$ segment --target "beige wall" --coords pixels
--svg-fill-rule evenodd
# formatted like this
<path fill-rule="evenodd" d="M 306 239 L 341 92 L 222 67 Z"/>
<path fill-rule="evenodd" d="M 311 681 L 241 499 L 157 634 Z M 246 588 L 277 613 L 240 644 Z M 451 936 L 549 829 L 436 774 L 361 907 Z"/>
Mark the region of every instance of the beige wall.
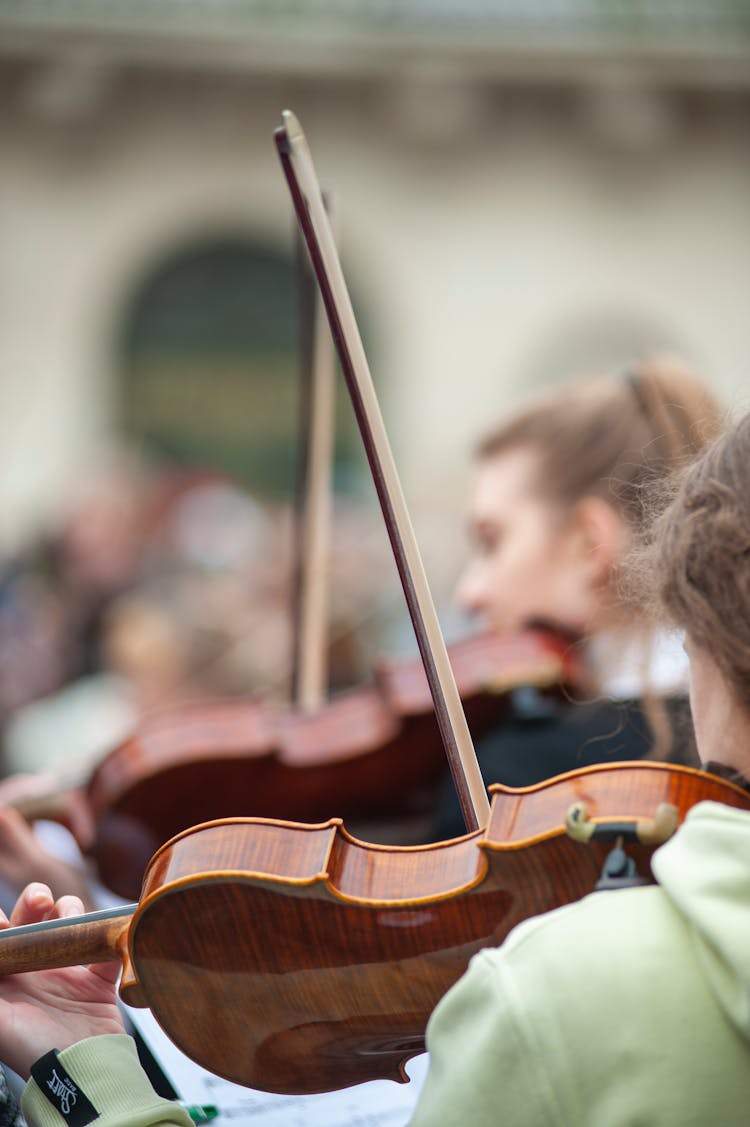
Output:
<path fill-rule="evenodd" d="M 142 273 L 184 242 L 225 228 L 244 229 L 288 246 L 291 212 L 271 137 L 284 105 L 294 107 L 307 131 L 322 180 L 339 194 L 345 262 L 376 339 L 371 362 L 408 496 L 415 504 L 439 497 L 450 521 L 457 517 L 467 473 L 466 450 L 476 432 L 528 389 L 579 368 L 619 362 L 634 348 L 651 344 L 678 347 L 709 376 L 734 407 L 750 406 L 750 183 L 749 102 L 736 94 L 642 102 L 631 93 L 604 105 L 589 92 L 469 89 L 434 82 L 424 91 L 382 85 L 177 76 L 157 78 L 123 71 L 62 119 L 35 104 L 33 77 L 17 83 L 0 127 L 3 162 L 0 237 L 0 537 L 13 544 L 53 512 L 66 483 L 113 426 L 116 414 L 114 342 L 129 295 Z"/>

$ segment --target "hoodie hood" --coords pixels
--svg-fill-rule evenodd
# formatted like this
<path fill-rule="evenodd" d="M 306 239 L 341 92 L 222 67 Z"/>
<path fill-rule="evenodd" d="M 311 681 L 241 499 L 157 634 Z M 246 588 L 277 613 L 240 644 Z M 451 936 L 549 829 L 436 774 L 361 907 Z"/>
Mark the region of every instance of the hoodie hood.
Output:
<path fill-rule="evenodd" d="M 712 802 L 703 802 L 692 808 L 679 832 L 653 855 L 652 867 L 659 884 L 688 924 L 698 949 L 699 958 L 709 985 L 726 1015 L 750 1042 L 750 812 Z"/>

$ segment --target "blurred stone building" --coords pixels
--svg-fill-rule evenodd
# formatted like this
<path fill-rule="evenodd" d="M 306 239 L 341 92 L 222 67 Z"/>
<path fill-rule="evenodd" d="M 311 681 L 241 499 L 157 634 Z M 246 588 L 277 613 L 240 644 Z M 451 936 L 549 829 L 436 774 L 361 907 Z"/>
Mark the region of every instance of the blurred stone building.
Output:
<path fill-rule="evenodd" d="M 66 482 L 105 439 L 127 430 L 182 456 L 226 457 L 261 488 L 282 489 L 295 430 L 293 241 L 290 205 L 271 138 L 283 107 L 294 108 L 306 129 L 322 181 L 337 192 L 344 259 L 408 498 L 416 505 L 440 498 L 447 523 L 458 518 L 471 440 L 485 424 L 529 389 L 583 371 L 621 365 L 643 349 L 677 349 L 709 376 L 735 407 L 747 402 L 750 359 L 750 4 L 725 0 L 610 0 L 0 0 L 0 536 L 13 545 L 52 513 Z"/>

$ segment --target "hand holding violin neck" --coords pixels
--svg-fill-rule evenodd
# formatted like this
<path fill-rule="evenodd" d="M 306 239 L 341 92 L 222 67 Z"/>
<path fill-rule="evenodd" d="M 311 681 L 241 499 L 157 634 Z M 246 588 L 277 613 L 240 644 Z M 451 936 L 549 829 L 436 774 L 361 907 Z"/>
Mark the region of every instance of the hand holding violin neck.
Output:
<path fill-rule="evenodd" d="M 49 920 L 11 928 L 0 932 L 0 976 L 23 972 L 114 961 L 120 958 L 127 942 L 127 935 L 133 912 L 138 905 L 127 905 L 89 913 L 83 916 Z"/>

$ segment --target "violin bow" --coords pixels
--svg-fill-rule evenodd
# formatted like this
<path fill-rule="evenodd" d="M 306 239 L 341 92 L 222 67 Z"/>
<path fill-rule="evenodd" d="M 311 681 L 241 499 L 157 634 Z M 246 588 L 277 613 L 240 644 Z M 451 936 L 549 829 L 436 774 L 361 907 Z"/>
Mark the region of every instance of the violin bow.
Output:
<path fill-rule="evenodd" d="M 295 539 L 293 593 L 293 641 L 292 700 L 302 711 L 311 712 L 320 707 L 327 692 L 328 678 L 326 627 L 328 612 L 328 588 L 326 578 L 326 563 L 329 552 L 331 523 L 335 356 L 332 338 L 301 233 L 298 228 L 296 257 L 297 267 L 300 345 L 300 399 L 297 483 L 295 505 Z M 323 193 L 323 201 L 332 228 L 336 225 L 331 193 Z"/>
<path fill-rule="evenodd" d="M 275 141 L 302 234 L 307 245 L 352 403 L 385 522 L 435 709 L 436 717 L 468 832 L 488 824 L 489 803 L 422 562 L 400 484 L 345 280 L 306 138 L 294 113 L 283 111 L 283 125 L 275 131 Z"/>

